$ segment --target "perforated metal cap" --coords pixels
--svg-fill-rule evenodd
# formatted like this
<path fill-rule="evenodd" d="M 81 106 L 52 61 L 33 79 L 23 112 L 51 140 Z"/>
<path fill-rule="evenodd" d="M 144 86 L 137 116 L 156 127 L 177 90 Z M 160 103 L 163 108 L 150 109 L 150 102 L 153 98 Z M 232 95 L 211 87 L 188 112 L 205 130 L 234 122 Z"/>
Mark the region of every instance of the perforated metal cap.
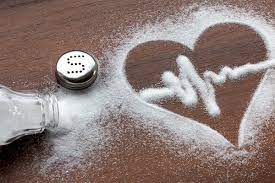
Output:
<path fill-rule="evenodd" d="M 98 71 L 98 65 L 96 59 L 92 56 L 84 52 L 80 51 L 71 51 L 62 55 L 59 59 L 57 63 L 56 70 L 56 76 L 59 83 L 65 88 L 77 90 L 86 88 L 90 86 L 96 80 Z"/>

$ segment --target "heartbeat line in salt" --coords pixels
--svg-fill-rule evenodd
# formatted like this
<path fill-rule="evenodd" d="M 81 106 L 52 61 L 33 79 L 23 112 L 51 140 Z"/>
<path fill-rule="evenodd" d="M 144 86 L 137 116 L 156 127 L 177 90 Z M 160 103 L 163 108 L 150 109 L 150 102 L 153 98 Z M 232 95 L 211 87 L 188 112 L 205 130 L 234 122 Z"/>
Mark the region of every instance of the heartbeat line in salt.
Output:
<path fill-rule="evenodd" d="M 142 90 L 139 94 L 141 98 L 148 102 L 155 102 L 171 98 L 178 98 L 182 103 L 188 107 L 194 107 L 198 102 L 198 98 L 201 98 L 209 115 L 213 117 L 219 116 L 221 112 L 219 107 L 216 101 L 215 90 L 214 85 L 220 85 L 224 84 L 228 80 L 235 80 L 248 75 L 257 73 L 271 68 L 275 68 L 275 59 L 266 61 L 260 62 L 256 64 L 248 64 L 233 68 L 227 67 L 222 68 L 220 72 L 217 74 L 211 71 L 205 71 L 203 74 L 203 80 L 197 72 L 194 66 L 191 62 L 186 56 L 180 55 L 176 61 L 179 68 L 179 76 L 177 77 L 173 72 L 167 71 L 162 74 L 162 81 L 166 87 L 160 88 L 149 88 Z"/>

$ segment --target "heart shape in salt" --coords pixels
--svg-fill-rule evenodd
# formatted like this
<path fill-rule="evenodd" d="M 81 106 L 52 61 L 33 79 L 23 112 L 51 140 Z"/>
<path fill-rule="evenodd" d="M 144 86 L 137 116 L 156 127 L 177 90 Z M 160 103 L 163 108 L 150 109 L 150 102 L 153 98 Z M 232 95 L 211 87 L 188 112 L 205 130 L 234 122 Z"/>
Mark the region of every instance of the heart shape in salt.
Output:
<path fill-rule="evenodd" d="M 232 24 L 219 24 L 209 28 L 200 35 L 193 50 L 179 43 L 170 41 L 154 41 L 141 44 L 136 47 L 129 52 L 126 63 L 126 70 L 127 78 L 131 86 L 138 92 L 144 88 L 163 87 L 161 80 L 161 75 L 166 71 L 173 71 L 177 76 L 179 72 L 176 62 L 177 56 L 182 55 L 188 57 L 201 77 L 206 70 L 218 73 L 220 69 L 226 66 L 233 68 L 249 63 L 254 64 L 265 60 L 267 52 L 264 42 L 260 36 L 253 29 L 248 26 L 230 23 Z M 215 86 L 216 92 L 216 100 L 222 113 L 216 118 L 211 117 L 205 110 L 204 104 L 200 100 L 194 108 L 185 107 L 179 100 L 174 99 L 162 101 L 156 104 L 183 116 L 188 117 L 205 124 L 218 131 L 230 141 L 236 145 L 240 122 L 263 75 L 263 73 L 252 74 L 237 80 L 226 81 L 222 86 Z"/>

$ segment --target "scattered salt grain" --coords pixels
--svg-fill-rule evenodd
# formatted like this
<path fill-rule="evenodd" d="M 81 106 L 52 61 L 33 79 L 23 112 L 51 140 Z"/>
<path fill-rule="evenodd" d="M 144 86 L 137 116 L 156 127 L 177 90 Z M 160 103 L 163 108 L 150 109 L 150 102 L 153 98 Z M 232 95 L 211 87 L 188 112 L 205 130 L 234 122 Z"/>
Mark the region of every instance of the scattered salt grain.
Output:
<path fill-rule="evenodd" d="M 119 113 L 127 114 L 133 121 L 137 120 L 136 125 L 146 128 L 160 137 L 174 150 L 179 150 L 184 145 L 188 145 L 189 149 L 181 153 L 182 156 L 189 153 L 196 152 L 208 155 L 208 152 L 213 152 L 216 157 L 234 160 L 234 156 L 248 156 L 250 152 L 243 151 L 236 151 L 236 155 L 232 156 L 225 153 L 226 149 L 235 147 L 218 132 L 205 125 L 188 118 L 184 117 L 168 111 L 157 106 L 146 102 L 135 93 L 127 81 L 124 68 L 128 53 L 139 44 L 155 40 L 167 40 L 179 42 L 192 48 L 200 34 L 209 27 L 217 24 L 226 23 L 237 23 L 250 26 L 258 32 L 265 41 L 266 47 L 269 51 L 269 59 L 275 58 L 275 29 L 263 17 L 256 14 L 256 13 L 245 10 L 222 7 L 202 7 L 188 16 L 184 13 L 189 11 L 187 8 L 174 17 L 162 22 L 134 29 L 124 36 L 122 40 L 117 40 L 120 46 L 113 50 L 106 51 L 105 58 L 98 58 L 108 65 L 104 70 L 110 76 L 104 79 L 100 75 L 97 82 L 92 89 L 88 90 L 85 94 L 60 94 L 60 105 L 63 111 L 61 115 L 63 126 L 69 132 L 60 137 L 52 138 L 50 142 L 53 148 L 50 158 L 46 159 L 46 165 L 49 169 L 53 163 L 64 162 L 70 167 L 78 165 L 92 152 L 110 147 L 108 142 L 112 137 L 109 130 L 101 126 L 99 121 L 110 118 L 108 111 L 116 111 L 119 106 L 121 106 Z M 262 134 L 256 133 L 258 126 L 265 126 L 265 121 L 259 120 L 268 118 L 270 111 L 258 110 L 257 103 L 257 99 L 265 89 L 261 89 L 273 84 L 269 82 L 263 82 L 259 87 L 246 114 L 244 119 L 242 120 L 239 141 L 240 149 L 246 142 L 248 136 L 250 145 L 257 145 L 257 136 Z M 174 92 L 170 89 L 164 89 L 158 90 L 153 89 L 145 91 L 139 95 L 147 96 L 147 93 L 157 93 L 156 98 L 152 97 L 148 100 L 157 100 L 165 96 L 172 97 L 183 91 Z M 208 86 L 200 82 L 200 94 L 203 94 L 202 90 Z M 251 116 L 260 119 L 255 122 L 251 121 Z M 268 95 L 271 96 L 275 90 L 272 89 Z M 192 84 L 199 82 L 193 80 Z M 208 156 L 204 156 L 206 162 Z M 266 100 L 272 99 L 268 96 Z M 116 130 L 112 127 L 110 130 Z"/>
<path fill-rule="evenodd" d="M 260 62 L 256 64 L 246 64 L 242 66 L 232 69 L 226 66 L 217 74 L 211 71 L 205 71 L 203 74 L 204 80 L 200 77 L 195 68 L 188 58 L 186 56 L 180 55 L 177 59 L 178 64 L 180 73 L 180 79 L 171 72 L 166 70 L 162 76 L 162 80 L 167 87 L 168 88 L 161 88 L 155 89 L 153 88 L 143 89 L 140 96 L 143 99 L 148 102 L 146 99 L 152 99 L 161 101 L 163 99 L 161 97 L 165 98 L 174 97 L 174 95 L 179 98 L 182 103 L 188 107 L 193 106 L 198 102 L 197 95 L 194 87 L 199 94 L 205 105 L 206 109 L 210 116 L 215 117 L 220 115 L 220 109 L 216 101 L 215 90 L 213 84 L 219 85 L 219 86 L 225 83 L 227 79 L 235 80 L 250 74 L 255 74 L 258 72 L 265 71 L 269 69 L 275 68 L 275 59 L 266 61 Z M 169 91 L 166 97 L 163 91 Z M 159 90 L 159 92 L 156 91 Z"/>

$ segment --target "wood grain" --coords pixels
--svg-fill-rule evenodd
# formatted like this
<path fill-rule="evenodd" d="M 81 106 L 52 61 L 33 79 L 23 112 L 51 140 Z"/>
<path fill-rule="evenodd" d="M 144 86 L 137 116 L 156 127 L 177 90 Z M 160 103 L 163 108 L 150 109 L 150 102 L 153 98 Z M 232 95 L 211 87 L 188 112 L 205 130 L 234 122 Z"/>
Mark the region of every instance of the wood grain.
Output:
<path fill-rule="evenodd" d="M 39 89 L 48 87 L 51 81 L 55 81 L 54 68 L 59 55 L 69 50 L 78 49 L 92 53 L 99 58 L 103 57 L 106 49 L 118 46 L 115 38 L 119 37 L 129 29 L 137 25 L 146 25 L 173 15 L 180 11 L 182 7 L 189 7 L 195 2 L 187 0 L 122 0 L 118 1 L 110 0 L 1 0 L 0 5 L 0 83 L 15 89 Z M 90 165 L 85 170 L 78 168 L 67 174 L 59 174 L 62 170 L 62 162 L 51 170 L 46 176 L 40 173 L 40 167 L 34 165 L 40 165 L 40 159 L 50 156 L 52 149 L 48 132 L 38 135 L 23 138 L 10 145 L 0 149 L 0 182 L 166 182 L 272 182 L 275 178 L 274 133 L 267 129 L 264 143 L 258 155 L 246 165 L 236 165 L 231 162 L 221 162 L 219 158 L 213 160 L 207 164 L 195 154 L 182 157 L 172 152 L 166 144 L 145 128 L 134 126 L 130 117 L 121 114 L 120 119 L 110 118 L 106 122 L 111 123 L 119 129 L 119 139 L 113 139 L 112 148 L 105 152 L 97 152 L 101 156 L 101 162 L 89 164 L 94 161 L 95 157 L 87 155 L 86 165 Z M 136 90 L 156 84 L 160 86 L 160 74 L 167 69 L 178 73 L 174 61 L 178 54 L 184 54 L 190 57 L 194 62 L 200 73 L 208 69 L 216 71 L 223 65 L 233 66 L 249 62 L 253 63 L 266 58 L 266 49 L 260 36 L 248 27 L 233 24 L 213 27 L 206 31 L 198 41 L 194 50 L 174 42 L 154 42 L 139 46 L 130 53 L 127 60 L 126 71 L 129 82 Z M 162 106 L 176 113 L 184 115 L 203 122 L 218 131 L 235 144 L 241 117 L 253 92 L 262 75 L 260 74 L 242 80 L 237 83 L 230 82 L 217 91 L 218 101 L 225 112 L 218 121 L 214 121 L 205 113 L 202 105 L 192 111 L 184 109 L 181 104 L 176 101 L 172 103 L 161 103 Z M 220 1 L 213 2 L 195 1 L 199 4 L 217 4 L 251 9 L 262 14 L 268 14 L 273 20 L 275 16 L 275 4 L 272 0 L 256 1 L 246 1 L 236 0 Z M 189 147 L 181 147 L 183 152 Z M 102 73 L 103 77 L 109 73 Z M 105 63 L 100 63 L 103 68 Z"/>

